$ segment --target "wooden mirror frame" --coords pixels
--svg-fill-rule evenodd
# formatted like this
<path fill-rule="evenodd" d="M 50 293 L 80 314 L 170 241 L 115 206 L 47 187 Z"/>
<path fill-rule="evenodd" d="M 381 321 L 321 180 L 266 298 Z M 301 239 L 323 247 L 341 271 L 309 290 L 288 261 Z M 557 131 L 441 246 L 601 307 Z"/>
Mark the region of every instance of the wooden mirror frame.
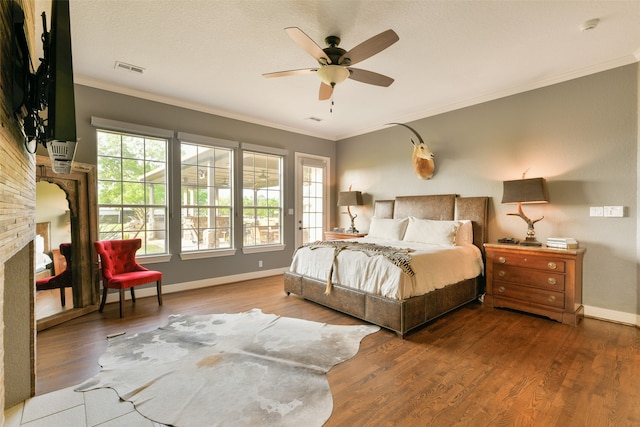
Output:
<path fill-rule="evenodd" d="M 37 155 L 36 160 L 36 181 L 45 181 L 58 185 L 64 192 L 69 203 L 73 260 L 72 269 L 73 309 L 49 316 L 37 321 L 37 330 L 39 331 L 98 309 L 99 294 L 98 283 L 96 279 L 97 256 L 93 243 L 97 238 L 97 208 L 96 193 L 97 183 L 95 166 L 81 163 L 73 162 L 71 174 L 58 174 L 52 171 L 50 157 Z"/>

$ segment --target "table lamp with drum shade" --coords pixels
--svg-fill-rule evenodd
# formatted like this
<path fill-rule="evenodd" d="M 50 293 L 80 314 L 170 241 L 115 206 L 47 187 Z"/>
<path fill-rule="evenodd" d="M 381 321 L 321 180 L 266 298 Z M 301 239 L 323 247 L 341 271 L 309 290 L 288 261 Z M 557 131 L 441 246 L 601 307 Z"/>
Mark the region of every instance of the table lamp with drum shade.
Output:
<path fill-rule="evenodd" d="M 528 225 L 527 235 L 525 240 L 519 243 L 525 246 L 542 246 L 542 244 L 536 240 L 534 226 L 535 223 L 543 219 L 544 217 L 532 220 L 525 215 L 522 209 L 522 204 L 545 203 L 549 203 L 549 198 L 545 178 L 536 178 L 526 179 L 522 179 L 503 182 L 503 193 L 502 204 L 517 204 L 518 211 L 514 213 L 508 213 L 508 215 L 513 215 L 521 217 Z"/>
<path fill-rule="evenodd" d="M 349 216 L 351 221 L 351 225 L 347 232 L 349 233 L 356 234 L 360 232 L 355 228 L 354 220 L 358 216 L 351 213 L 350 206 L 355 205 L 363 205 L 362 196 L 361 191 L 351 191 L 350 187 L 349 191 L 339 192 L 337 206 L 347 206 L 347 212 Z"/>

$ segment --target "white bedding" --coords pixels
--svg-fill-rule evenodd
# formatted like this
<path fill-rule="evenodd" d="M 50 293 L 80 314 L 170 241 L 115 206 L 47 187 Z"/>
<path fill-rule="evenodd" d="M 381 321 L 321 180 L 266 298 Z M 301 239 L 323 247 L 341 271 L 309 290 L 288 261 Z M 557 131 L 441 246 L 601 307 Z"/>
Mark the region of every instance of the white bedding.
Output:
<path fill-rule="evenodd" d="M 454 245 L 437 245 L 403 241 L 388 240 L 367 237 L 360 239 L 349 239 L 355 241 L 372 243 L 399 248 L 411 248 L 411 266 L 415 274 L 412 278 L 381 255 L 369 256 L 359 251 L 344 250 L 339 253 L 334 268 L 331 280 L 336 284 L 399 300 L 423 294 L 463 280 L 474 278 L 483 272 L 483 264 L 480 250 L 472 244 Z M 290 268 L 292 272 L 325 281 L 334 259 L 334 249 L 324 247 L 311 250 L 306 246 L 296 251 Z"/>
<path fill-rule="evenodd" d="M 47 266 L 53 262 L 50 256 L 44 253 L 44 239 L 41 235 L 36 235 L 35 242 L 35 250 L 34 248 L 35 256 L 35 272 L 38 273 L 47 269 Z"/>

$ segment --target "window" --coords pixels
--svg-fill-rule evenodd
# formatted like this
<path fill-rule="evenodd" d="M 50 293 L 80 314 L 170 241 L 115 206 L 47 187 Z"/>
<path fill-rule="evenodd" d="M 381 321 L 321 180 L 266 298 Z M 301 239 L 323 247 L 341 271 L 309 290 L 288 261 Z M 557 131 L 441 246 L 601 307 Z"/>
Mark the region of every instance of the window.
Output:
<path fill-rule="evenodd" d="M 98 151 L 97 166 L 99 225 L 99 240 L 142 238 L 142 247 L 137 253 L 142 255 L 167 253 L 167 139 L 97 129 L 97 147 Z"/>
<path fill-rule="evenodd" d="M 181 141 L 181 251 L 188 252 L 221 249 L 228 249 L 233 247 L 233 150 L 229 148 L 196 144 Z"/>
<path fill-rule="evenodd" d="M 282 245 L 283 241 L 282 236 L 283 205 L 282 199 L 283 165 L 283 156 L 244 150 L 243 155 L 243 209 L 243 247 L 253 247 L 271 245 Z"/>
<path fill-rule="evenodd" d="M 324 219 L 326 215 L 325 208 L 326 203 L 325 190 L 325 176 L 326 166 L 318 161 L 319 165 L 312 165 L 304 164 L 302 167 L 302 232 L 303 230 L 302 241 L 303 244 L 323 240 L 323 233 L 326 228 Z"/>

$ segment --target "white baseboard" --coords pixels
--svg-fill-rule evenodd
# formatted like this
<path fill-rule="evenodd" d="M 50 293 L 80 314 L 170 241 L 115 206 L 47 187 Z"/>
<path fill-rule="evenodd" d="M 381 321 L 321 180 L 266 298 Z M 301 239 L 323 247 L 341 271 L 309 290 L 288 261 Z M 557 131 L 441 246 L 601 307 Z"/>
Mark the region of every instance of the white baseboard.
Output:
<path fill-rule="evenodd" d="M 217 277 L 169 285 L 162 288 L 164 294 L 197 289 L 207 287 L 272 276 L 281 274 L 289 269 L 287 267 L 262 271 L 258 271 L 229 276 Z M 638 314 L 623 312 L 585 305 L 584 310 L 585 317 L 593 318 L 640 327 L 640 315 Z M 136 296 L 141 297 L 156 296 L 156 287 L 146 287 L 148 288 L 136 289 Z M 119 293 L 111 291 L 107 296 L 107 303 L 118 302 L 119 298 Z M 125 299 L 130 300 L 130 292 L 125 292 Z"/>
<path fill-rule="evenodd" d="M 585 305 L 584 308 L 584 313 L 585 317 L 594 318 L 604 320 L 636 326 L 640 326 L 640 315 L 632 313 L 623 312 Z"/>
<path fill-rule="evenodd" d="M 235 275 L 209 278 L 196 281 L 174 284 L 161 287 L 163 295 L 171 293 L 197 289 L 242 281 L 268 277 L 281 274 L 289 269 L 289 267 L 246 273 Z M 152 296 L 156 296 L 156 286 L 134 290 L 137 298 Z M 107 295 L 107 303 L 119 302 L 119 293 L 112 290 Z M 125 291 L 125 299 L 130 301 L 130 291 Z"/>

